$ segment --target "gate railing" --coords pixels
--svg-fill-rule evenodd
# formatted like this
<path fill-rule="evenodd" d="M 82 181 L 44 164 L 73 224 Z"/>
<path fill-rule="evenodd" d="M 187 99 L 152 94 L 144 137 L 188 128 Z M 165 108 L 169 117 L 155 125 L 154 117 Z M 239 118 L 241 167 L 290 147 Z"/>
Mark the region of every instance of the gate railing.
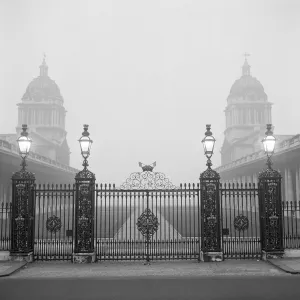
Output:
<path fill-rule="evenodd" d="M 224 258 L 260 258 L 261 256 L 260 216 L 259 213 L 259 189 L 257 185 L 253 183 L 222 183 L 220 186 L 220 191 L 221 199 L 220 203 L 221 207 L 221 222 L 222 238 Z"/>
<path fill-rule="evenodd" d="M 117 189 L 112 185 L 95 185 L 95 236 L 94 243 L 98 260 L 113 259 L 147 259 L 147 243 L 149 258 L 154 259 L 182 258 L 197 259 L 201 245 L 200 230 L 200 209 L 197 200 L 199 189 L 198 185 L 183 185 L 179 188 L 172 190 L 148 190 L 148 205 L 150 209 L 158 219 L 158 229 L 159 239 L 154 234 L 147 242 L 142 233 L 136 229 L 130 231 L 130 225 L 136 225 L 138 218 L 145 211 L 147 202 L 144 196 L 147 191 L 123 190 Z M 35 196 L 35 223 L 34 246 L 34 259 L 39 260 L 58 259 L 71 260 L 73 251 L 75 190 L 74 185 L 36 185 L 34 190 Z M 255 258 L 261 256 L 260 217 L 258 207 L 258 186 L 253 184 L 235 184 L 222 183 L 220 187 L 222 249 L 224 253 L 224 258 Z M 300 249 L 300 202 L 282 201 L 282 217 L 284 249 Z M 10 250 L 11 244 L 11 215 L 12 203 L 0 203 L 0 250 Z"/>
<path fill-rule="evenodd" d="M 12 206 L 11 202 L 2 202 L 0 205 L 0 250 L 3 251 L 9 251 L 11 247 L 11 216 Z"/>
<path fill-rule="evenodd" d="M 101 184 L 96 186 L 95 215 L 95 237 L 97 238 L 96 255 L 98 260 L 121 259 L 130 259 L 135 260 L 140 259 L 148 261 L 155 259 L 194 259 L 199 257 L 200 224 L 199 219 L 199 185 L 195 184 L 183 185 L 179 188 L 155 190 L 146 189 L 132 190 L 118 189 L 113 185 Z"/>
<path fill-rule="evenodd" d="M 35 201 L 35 225 L 34 248 L 34 258 L 37 260 L 71 260 L 73 251 L 74 211 L 75 187 L 74 185 L 55 185 L 46 184 L 42 185 L 36 185 L 34 189 Z"/>

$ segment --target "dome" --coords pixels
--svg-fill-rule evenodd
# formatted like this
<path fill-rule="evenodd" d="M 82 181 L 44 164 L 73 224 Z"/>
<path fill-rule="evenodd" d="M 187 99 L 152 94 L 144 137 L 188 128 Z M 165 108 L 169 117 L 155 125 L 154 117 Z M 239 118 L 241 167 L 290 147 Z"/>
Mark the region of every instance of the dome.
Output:
<path fill-rule="evenodd" d="M 235 81 L 230 90 L 230 95 L 233 96 L 242 96 L 248 93 L 249 92 L 256 92 L 256 94 L 265 96 L 264 88 L 263 87 L 259 80 L 251 76 L 242 76 L 241 78 Z"/>
<path fill-rule="evenodd" d="M 36 78 L 33 79 L 29 84 L 27 88 L 25 93 L 22 98 L 23 101 L 27 101 L 26 100 L 39 102 L 45 100 L 58 100 L 63 101 L 63 99 L 60 93 L 60 90 L 57 84 L 48 75 L 48 67 L 45 62 L 45 58 L 40 68 L 40 75 Z"/>
<path fill-rule="evenodd" d="M 253 95 L 252 98 L 255 99 L 254 94 L 255 94 L 257 98 L 265 98 L 266 94 L 262 85 L 259 80 L 258 80 L 254 77 L 251 76 L 250 71 L 250 66 L 246 58 L 243 66 L 242 69 L 242 74 L 241 78 L 235 81 L 230 90 L 230 94 L 229 97 L 236 97 L 245 96 L 251 94 Z"/>

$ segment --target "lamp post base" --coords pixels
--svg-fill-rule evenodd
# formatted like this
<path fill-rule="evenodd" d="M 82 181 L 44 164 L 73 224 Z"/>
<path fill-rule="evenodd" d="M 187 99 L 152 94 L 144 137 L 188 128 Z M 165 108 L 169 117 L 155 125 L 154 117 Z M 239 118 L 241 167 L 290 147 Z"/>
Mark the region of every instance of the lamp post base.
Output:
<path fill-rule="evenodd" d="M 222 261 L 224 260 L 223 256 L 223 252 L 206 252 L 200 251 L 200 261 L 205 262 L 217 262 Z"/>
<path fill-rule="evenodd" d="M 95 252 L 91 253 L 73 253 L 72 260 L 73 263 L 94 263 L 96 260 L 96 256 Z"/>
<path fill-rule="evenodd" d="M 284 252 L 284 250 L 280 251 L 268 251 L 262 250 L 262 260 L 266 261 L 266 260 L 274 258 L 283 258 Z"/>
<path fill-rule="evenodd" d="M 10 258 L 8 258 L 12 261 L 25 261 L 30 263 L 34 261 L 34 259 L 33 252 L 30 252 L 26 253 L 10 253 Z"/>

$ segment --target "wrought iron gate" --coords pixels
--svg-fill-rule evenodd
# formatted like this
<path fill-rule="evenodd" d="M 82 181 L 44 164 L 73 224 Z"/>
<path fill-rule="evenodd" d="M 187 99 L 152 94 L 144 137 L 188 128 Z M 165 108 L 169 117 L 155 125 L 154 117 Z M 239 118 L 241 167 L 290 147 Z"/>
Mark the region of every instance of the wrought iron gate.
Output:
<path fill-rule="evenodd" d="M 220 198 L 221 212 L 222 238 L 224 258 L 234 258 L 238 259 L 245 258 L 261 258 L 260 222 L 258 196 L 259 190 L 256 184 L 230 183 L 221 184 L 220 191 L 221 196 Z"/>
<path fill-rule="evenodd" d="M 35 228 L 34 251 L 34 260 L 71 260 L 73 251 L 73 239 L 74 209 L 75 189 L 75 185 L 63 185 L 39 185 L 34 188 L 35 196 Z"/>
<path fill-rule="evenodd" d="M 97 194 L 96 199 L 95 235 L 97 240 L 96 245 L 96 255 L 98 260 L 147 260 L 145 261 L 156 260 L 187 259 L 198 259 L 200 246 L 200 219 L 199 185 L 185 185 L 180 188 L 155 190 L 145 189 L 136 190 L 128 189 L 117 189 L 111 185 L 100 185 L 96 190 Z"/>

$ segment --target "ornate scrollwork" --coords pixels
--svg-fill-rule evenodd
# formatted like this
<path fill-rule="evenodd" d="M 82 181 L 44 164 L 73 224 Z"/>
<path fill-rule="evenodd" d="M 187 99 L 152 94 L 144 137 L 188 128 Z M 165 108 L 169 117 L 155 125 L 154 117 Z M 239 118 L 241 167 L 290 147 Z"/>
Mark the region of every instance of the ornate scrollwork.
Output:
<path fill-rule="evenodd" d="M 18 171 L 13 174 L 12 179 L 18 180 L 19 179 L 31 180 L 35 180 L 35 176 L 34 173 L 21 169 L 23 170 Z"/>
<path fill-rule="evenodd" d="M 142 171 L 144 172 L 138 172 L 132 173 L 128 179 L 127 178 L 126 182 L 121 185 L 120 189 L 176 189 L 176 186 L 172 184 L 172 183 L 165 175 L 165 174 L 158 172 L 146 171 Z"/>
<path fill-rule="evenodd" d="M 259 173 L 258 178 L 259 179 L 276 178 L 281 178 L 281 176 L 280 172 L 277 171 L 273 169 L 269 168 L 267 168 L 267 169 Z"/>
<path fill-rule="evenodd" d="M 20 184 L 16 184 L 16 188 L 17 196 L 25 196 L 26 192 L 25 187 L 26 189 L 26 185 L 22 183 L 18 183 Z"/>
<path fill-rule="evenodd" d="M 87 197 L 89 193 L 89 185 L 87 184 L 81 184 L 79 189 L 81 194 L 83 197 Z"/>
<path fill-rule="evenodd" d="M 216 180 L 220 179 L 220 174 L 216 171 L 210 168 L 207 168 L 205 171 L 200 174 L 200 179 L 216 179 Z"/>
<path fill-rule="evenodd" d="M 138 229 L 142 234 L 148 240 L 157 232 L 159 224 L 158 219 L 154 214 L 148 207 L 140 216 L 137 220 L 137 222 L 136 224 Z"/>
<path fill-rule="evenodd" d="M 87 179 L 95 179 L 95 174 L 91 172 L 91 171 L 86 168 L 83 169 L 83 170 L 79 172 L 75 175 L 75 179 L 79 179 L 77 180 L 84 179 L 82 180 Z"/>
<path fill-rule="evenodd" d="M 234 228 L 238 231 L 244 231 L 248 229 L 249 225 L 249 220 L 246 216 L 242 215 L 239 215 L 234 218 Z"/>
<path fill-rule="evenodd" d="M 62 224 L 61 219 L 58 217 L 54 215 L 50 217 L 49 217 L 46 222 L 46 227 L 49 232 L 54 233 L 55 233 L 61 230 Z"/>
<path fill-rule="evenodd" d="M 77 229 L 76 242 L 75 252 L 80 253 L 88 253 L 94 251 L 93 236 L 93 222 L 94 218 L 93 211 L 93 193 L 90 192 L 93 187 L 94 181 L 94 177 L 90 179 L 80 180 L 83 178 L 77 178 L 78 190 L 76 201 L 76 225 L 75 225 Z"/>

